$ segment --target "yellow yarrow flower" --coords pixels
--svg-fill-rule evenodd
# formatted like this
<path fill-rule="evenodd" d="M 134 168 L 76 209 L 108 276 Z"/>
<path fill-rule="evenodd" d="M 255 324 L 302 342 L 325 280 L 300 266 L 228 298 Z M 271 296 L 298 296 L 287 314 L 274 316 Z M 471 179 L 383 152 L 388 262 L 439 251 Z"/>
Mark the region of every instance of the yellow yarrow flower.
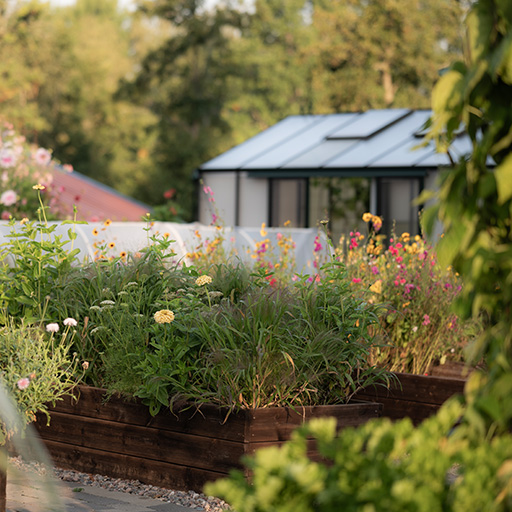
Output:
<path fill-rule="evenodd" d="M 155 313 L 154 316 L 155 321 L 160 324 L 166 323 L 170 323 L 175 320 L 175 316 L 173 312 L 169 310 L 160 310 Z"/>
<path fill-rule="evenodd" d="M 204 275 L 203 276 L 199 276 L 196 280 L 196 285 L 198 286 L 202 286 L 208 284 L 209 284 L 212 282 L 212 278 L 210 276 Z"/>

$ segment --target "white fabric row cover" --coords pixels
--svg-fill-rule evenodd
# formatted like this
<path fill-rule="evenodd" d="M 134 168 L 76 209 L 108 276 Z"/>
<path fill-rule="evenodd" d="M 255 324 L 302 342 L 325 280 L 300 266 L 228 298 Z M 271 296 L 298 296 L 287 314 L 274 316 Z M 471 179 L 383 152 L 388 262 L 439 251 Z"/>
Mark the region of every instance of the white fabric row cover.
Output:
<path fill-rule="evenodd" d="M 194 260 L 187 255 L 210 243 L 217 238 L 222 238 L 221 244 L 225 253 L 248 263 L 254 263 L 258 244 L 268 239 L 268 243 L 265 248 L 267 254 L 261 256 L 267 261 L 277 262 L 279 257 L 278 239 L 291 239 L 296 247 L 291 250 L 295 258 L 295 273 L 315 274 L 314 257 L 324 262 L 332 252 L 324 233 L 315 228 L 266 228 L 266 233 L 263 237 L 259 227 L 250 228 L 244 227 L 225 227 L 219 230 L 214 226 L 209 226 L 196 223 L 187 223 L 155 222 L 150 225 L 143 222 L 113 222 L 108 225 L 103 223 L 71 224 L 63 224 L 59 222 L 48 222 L 57 226 L 52 236 L 61 236 L 63 241 L 68 241 L 65 247 L 69 250 L 76 248 L 81 249 L 78 257 L 80 261 L 90 261 L 102 254 L 108 257 L 120 255 L 124 252 L 135 253 L 148 246 L 151 242 L 150 237 L 155 235 L 160 238 L 166 236 L 173 241 L 169 248 L 176 254 L 174 261 L 181 261 L 193 266 Z M 18 231 L 22 228 L 18 222 L 13 229 L 7 222 L 0 222 L 0 251 L 6 251 L 4 244 L 9 240 L 5 237 L 14 229 Z M 68 230 L 75 230 L 77 237 L 72 243 L 68 234 Z M 319 244 L 314 242 L 317 235 Z"/>

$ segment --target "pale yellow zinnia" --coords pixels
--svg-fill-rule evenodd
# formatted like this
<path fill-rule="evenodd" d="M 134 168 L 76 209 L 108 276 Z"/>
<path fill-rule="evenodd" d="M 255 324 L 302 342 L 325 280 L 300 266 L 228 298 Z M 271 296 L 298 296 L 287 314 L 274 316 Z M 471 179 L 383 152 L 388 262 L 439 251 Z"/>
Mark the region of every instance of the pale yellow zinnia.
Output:
<path fill-rule="evenodd" d="M 211 277 L 206 275 L 201 275 L 203 276 L 199 276 L 196 280 L 196 285 L 198 286 L 202 286 L 208 284 L 209 284 L 212 282 L 212 278 Z"/>
<path fill-rule="evenodd" d="M 380 294 L 382 293 L 382 280 L 377 280 L 371 287 L 370 285 L 370 290 L 375 293 Z"/>
<path fill-rule="evenodd" d="M 173 312 L 169 310 L 163 309 L 165 310 L 160 310 L 155 313 L 154 316 L 155 321 L 160 324 L 166 323 L 170 323 L 175 320 L 175 316 Z"/>

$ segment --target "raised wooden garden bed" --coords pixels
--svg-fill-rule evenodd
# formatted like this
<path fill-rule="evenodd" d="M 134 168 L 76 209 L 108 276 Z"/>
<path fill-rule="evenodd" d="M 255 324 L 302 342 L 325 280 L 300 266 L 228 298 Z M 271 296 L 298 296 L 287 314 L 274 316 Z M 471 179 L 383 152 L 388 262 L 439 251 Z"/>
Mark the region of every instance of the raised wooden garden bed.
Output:
<path fill-rule="evenodd" d="M 427 376 L 397 373 L 398 382 L 393 382 L 389 389 L 378 386 L 365 389 L 357 394 L 357 398 L 377 402 L 383 405 L 382 415 L 395 420 L 409 417 L 416 425 L 436 412 L 447 399 L 454 395 L 463 393 L 465 383 L 465 379 L 439 376 Z"/>
<path fill-rule="evenodd" d="M 39 418 L 36 427 L 57 466 L 90 473 L 97 473 L 119 478 L 136 479 L 155 485 L 177 489 L 201 491 L 204 483 L 227 475 L 230 469 L 242 468 L 241 457 L 261 447 L 280 444 L 289 439 L 291 432 L 305 420 L 321 416 L 337 417 L 339 428 L 361 425 L 370 419 L 381 415 L 382 405 L 374 403 L 357 403 L 345 405 L 305 407 L 295 411 L 288 408 L 270 408 L 245 410 L 226 416 L 226 411 L 214 406 L 202 406 L 200 411 L 189 409 L 173 415 L 169 410 L 151 418 L 147 407 L 136 401 L 128 401 L 115 397 L 105 402 L 103 389 L 79 386 L 79 401 L 67 398 L 50 411 L 52 423 L 47 427 L 45 417 Z"/>

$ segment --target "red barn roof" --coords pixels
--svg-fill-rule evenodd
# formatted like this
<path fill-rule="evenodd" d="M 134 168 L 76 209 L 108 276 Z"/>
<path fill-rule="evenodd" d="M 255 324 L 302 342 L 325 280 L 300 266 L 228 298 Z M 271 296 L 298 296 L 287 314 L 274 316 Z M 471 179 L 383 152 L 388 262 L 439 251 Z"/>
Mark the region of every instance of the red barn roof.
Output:
<path fill-rule="evenodd" d="M 75 205 L 77 209 L 77 219 L 90 222 L 103 221 L 107 219 L 114 221 L 140 221 L 151 209 L 148 205 L 132 199 L 101 183 L 75 171 L 69 172 L 62 169 L 54 169 L 52 187 L 57 194 L 60 202 L 68 205 L 71 212 Z"/>

